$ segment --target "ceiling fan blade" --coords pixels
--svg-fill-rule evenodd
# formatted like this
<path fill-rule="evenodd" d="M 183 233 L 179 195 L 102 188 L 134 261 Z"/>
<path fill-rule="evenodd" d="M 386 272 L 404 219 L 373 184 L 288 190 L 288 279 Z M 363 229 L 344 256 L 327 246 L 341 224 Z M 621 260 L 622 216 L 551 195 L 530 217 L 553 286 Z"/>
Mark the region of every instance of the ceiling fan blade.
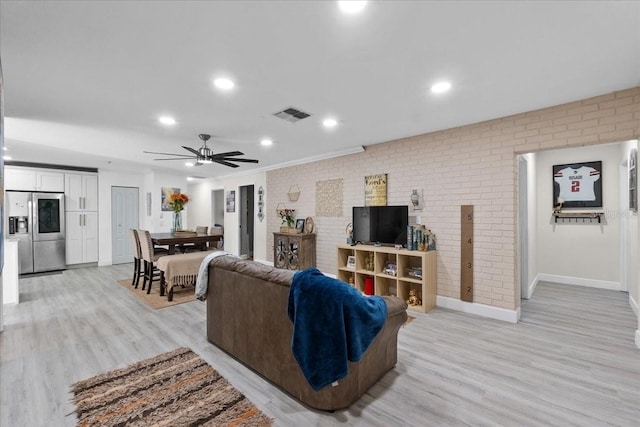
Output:
<path fill-rule="evenodd" d="M 255 159 L 251 159 L 233 158 L 225 158 L 221 160 L 235 161 L 233 162 L 255 163 L 259 163 L 259 161 Z"/>
<path fill-rule="evenodd" d="M 181 158 L 157 158 L 152 160 L 161 160 L 159 161 L 166 160 L 180 160 L 182 161 L 191 159 L 195 159 L 194 157 L 190 156 L 189 157 Z"/>
<path fill-rule="evenodd" d="M 226 157 L 243 155 L 245 154 L 239 151 L 233 151 L 231 152 L 217 153 L 212 155 L 212 157 L 217 158 L 222 158 Z"/>
<path fill-rule="evenodd" d="M 201 154 L 196 150 L 190 147 L 184 146 L 181 147 L 189 151 L 198 156 Z"/>
<path fill-rule="evenodd" d="M 143 151 L 143 153 L 151 154 L 168 155 L 174 156 L 189 157 L 189 158 L 193 156 L 189 155 L 179 154 L 172 153 L 156 152 L 147 151 Z"/>
<path fill-rule="evenodd" d="M 223 160 L 213 158 L 212 161 L 220 164 L 234 168 L 240 167 L 238 165 L 231 163 L 228 162 Z"/>

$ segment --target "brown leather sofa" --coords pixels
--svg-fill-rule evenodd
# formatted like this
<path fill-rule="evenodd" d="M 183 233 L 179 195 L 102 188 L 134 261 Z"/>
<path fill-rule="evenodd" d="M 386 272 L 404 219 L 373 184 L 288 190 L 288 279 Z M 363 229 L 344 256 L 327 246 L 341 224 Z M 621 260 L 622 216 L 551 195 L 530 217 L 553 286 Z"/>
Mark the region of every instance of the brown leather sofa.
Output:
<path fill-rule="evenodd" d="M 347 407 L 356 401 L 388 371 L 395 367 L 397 360 L 397 337 L 399 329 L 407 319 L 406 303 L 395 297 L 385 297 L 388 315 L 384 326 L 358 362 L 349 362 L 349 375 L 339 381 L 337 386 L 328 386 L 316 392 L 308 384 L 291 350 L 292 323 L 287 314 L 288 295 L 294 272 L 270 267 L 256 262 L 242 260 L 232 257 L 222 256 L 212 260 L 209 267 L 207 298 L 207 334 L 208 340 L 308 406 L 323 410 L 333 410 Z"/>

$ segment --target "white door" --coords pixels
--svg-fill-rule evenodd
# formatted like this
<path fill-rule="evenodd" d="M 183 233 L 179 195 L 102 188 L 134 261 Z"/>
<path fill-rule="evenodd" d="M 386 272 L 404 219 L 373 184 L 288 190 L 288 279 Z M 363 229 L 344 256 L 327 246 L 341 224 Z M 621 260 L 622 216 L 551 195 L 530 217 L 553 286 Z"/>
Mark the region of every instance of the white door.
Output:
<path fill-rule="evenodd" d="M 128 229 L 136 229 L 139 227 L 138 188 L 126 187 L 114 187 L 112 189 L 112 216 L 112 264 L 128 263 L 133 261 L 130 238 Z"/>

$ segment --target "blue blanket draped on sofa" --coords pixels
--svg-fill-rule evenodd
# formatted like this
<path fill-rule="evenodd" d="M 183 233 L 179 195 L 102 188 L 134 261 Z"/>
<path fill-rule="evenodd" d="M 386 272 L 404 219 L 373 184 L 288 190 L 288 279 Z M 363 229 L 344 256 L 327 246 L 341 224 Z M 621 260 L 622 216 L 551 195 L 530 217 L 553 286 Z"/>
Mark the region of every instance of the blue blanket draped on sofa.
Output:
<path fill-rule="evenodd" d="M 309 268 L 295 274 L 290 289 L 288 304 L 288 315 L 293 323 L 292 351 L 305 377 L 313 389 L 317 391 L 330 384 L 348 375 L 348 360 L 355 362 L 359 361 L 370 344 L 384 325 L 387 315 L 387 306 L 383 298 L 376 296 L 365 297 L 353 287 L 339 280 L 325 276 L 317 268 Z"/>

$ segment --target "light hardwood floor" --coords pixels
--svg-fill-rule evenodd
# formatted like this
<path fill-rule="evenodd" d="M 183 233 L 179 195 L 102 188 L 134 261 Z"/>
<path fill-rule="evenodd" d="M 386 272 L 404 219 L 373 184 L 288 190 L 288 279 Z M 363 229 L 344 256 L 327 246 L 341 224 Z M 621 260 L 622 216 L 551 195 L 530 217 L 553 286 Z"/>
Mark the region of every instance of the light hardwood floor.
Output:
<path fill-rule="evenodd" d="M 624 292 L 539 283 L 532 300 L 523 302 L 523 316 L 520 324 L 510 324 L 438 308 L 427 314 L 414 314 L 417 318 L 399 331 L 398 365 L 350 409 L 328 413 L 308 409 L 206 341 L 205 330 L 205 304 L 198 301 L 158 310 L 149 309 L 115 282 L 128 276 L 132 265 L 71 269 L 61 274 L 20 279 L 21 304 L 5 306 L 5 330 L 0 335 L 0 426 L 75 426 L 69 386 L 76 381 L 185 345 L 196 351 L 280 426 L 452 426 L 461 425 L 486 426 L 597 426 L 612 425 L 637 427 L 640 423 L 640 352 L 633 343 L 636 320 Z"/>

